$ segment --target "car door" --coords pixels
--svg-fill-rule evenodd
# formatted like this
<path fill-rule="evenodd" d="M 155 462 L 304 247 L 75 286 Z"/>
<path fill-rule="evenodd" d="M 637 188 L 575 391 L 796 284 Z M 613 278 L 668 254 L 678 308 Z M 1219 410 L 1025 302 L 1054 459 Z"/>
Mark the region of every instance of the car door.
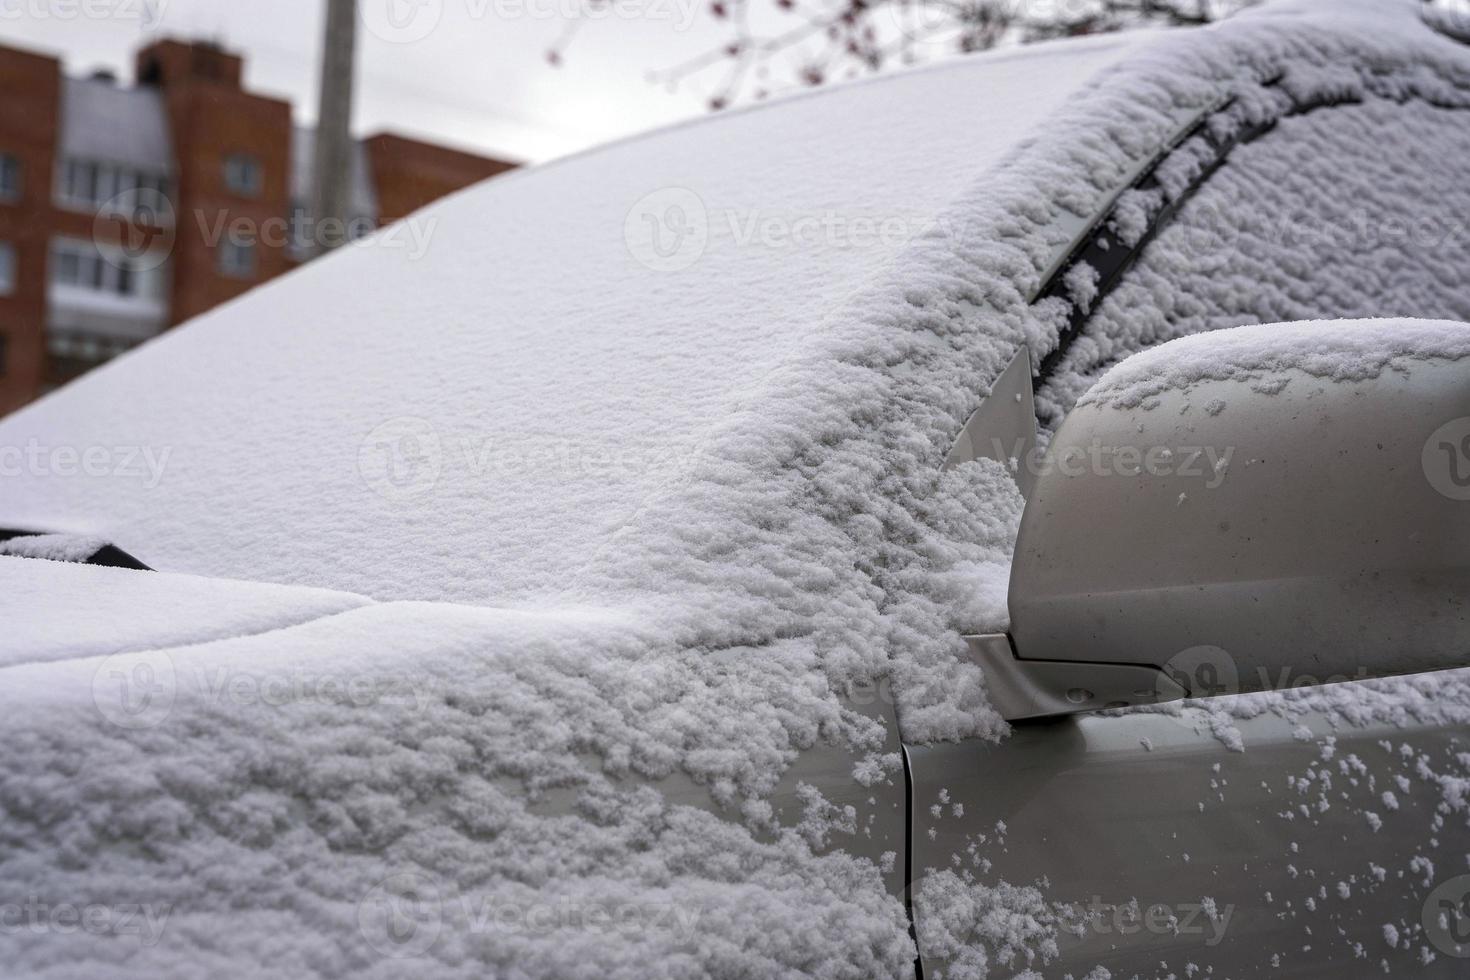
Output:
<path fill-rule="evenodd" d="M 1303 695 L 1281 691 L 1016 724 L 1007 739 L 906 747 L 912 781 L 911 890 L 923 967 L 929 976 L 1155 977 L 1462 977 L 1470 965 L 1470 840 L 1465 795 L 1470 783 L 1470 672 L 1446 672 L 1385 681 L 1350 680 Z M 1470 159 L 1470 132 L 1461 110 L 1402 93 L 1335 102 L 1286 95 L 1270 119 L 1230 123 L 1230 99 L 1181 124 L 1179 137 L 1079 231 L 1031 299 L 1066 298 L 1068 271 L 1086 264 L 1098 297 L 1074 303 L 1058 349 L 1030 358 L 1042 425 L 1054 428 L 1086 386 L 1125 355 L 1173 337 L 1252 322 L 1390 314 L 1470 320 L 1470 279 L 1459 220 L 1470 181 L 1414 168 L 1409 160 L 1454 147 L 1459 159 Z M 1161 174 L 1175 153 L 1192 154 L 1192 178 L 1161 192 Z M 1125 234 L 1116 213 L 1117 201 L 1145 202 L 1149 226 Z M 983 406 L 961 437 L 971 457 L 989 454 Z"/>
<path fill-rule="evenodd" d="M 1462 708 L 1440 723 L 1353 722 L 1338 712 L 1309 711 L 1297 716 L 1273 710 L 1245 719 L 1220 706 L 1117 717 L 1093 716 L 1023 724 L 1000 746 L 975 742 L 912 748 L 915 906 L 925 967 L 950 977 L 977 960 L 1013 970 L 1048 967 L 1045 975 L 1084 975 L 1101 966 L 1116 976 L 1463 976 L 1470 951 L 1463 912 L 1470 889 L 1464 802 L 1469 757 Z M 1463 677 L 1419 686 L 1465 683 Z"/>

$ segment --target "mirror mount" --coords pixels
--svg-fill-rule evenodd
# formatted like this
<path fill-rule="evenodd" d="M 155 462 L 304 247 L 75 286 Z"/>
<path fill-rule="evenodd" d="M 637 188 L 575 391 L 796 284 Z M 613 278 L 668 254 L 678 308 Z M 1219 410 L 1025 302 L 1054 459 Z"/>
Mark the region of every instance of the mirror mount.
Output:
<path fill-rule="evenodd" d="M 985 634 L 965 637 L 972 661 L 982 668 L 991 705 L 1009 723 L 1093 711 L 1175 701 L 1186 697 L 1186 690 L 1161 670 L 1147 665 L 1117 664 L 1095 664 L 1065 661 L 1026 661 L 1017 657 L 1007 634 Z"/>
<path fill-rule="evenodd" d="M 1029 349 L 1023 344 L 968 420 L 950 450 L 944 464 L 945 471 L 966 462 L 984 458 L 1002 463 L 1014 475 L 1023 497 L 1029 497 L 1035 481 L 1035 474 L 1028 462 L 1033 456 L 1037 438 L 1035 405 L 1032 378 L 1033 367 Z"/>

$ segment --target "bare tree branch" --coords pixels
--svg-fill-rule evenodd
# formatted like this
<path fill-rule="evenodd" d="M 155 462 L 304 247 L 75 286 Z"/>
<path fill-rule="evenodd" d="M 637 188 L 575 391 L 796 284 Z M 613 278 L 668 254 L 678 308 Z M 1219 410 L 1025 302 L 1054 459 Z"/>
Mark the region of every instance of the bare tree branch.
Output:
<path fill-rule="evenodd" d="M 1000 46 L 1143 27 L 1197 26 L 1212 22 L 1258 0 L 708 0 L 708 17 L 729 25 L 728 41 L 680 63 L 650 74 L 649 79 L 673 89 L 697 79 L 710 86 L 709 108 L 720 109 L 741 101 L 764 99 L 774 91 L 810 86 L 958 53 L 981 51 Z M 548 53 L 548 61 L 558 65 L 580 22 L 574 20 Z M 763 26 L 761 30 L 751 27 L 753 4 Z M 590 5 L 607 0 L 586 0 Z"/>

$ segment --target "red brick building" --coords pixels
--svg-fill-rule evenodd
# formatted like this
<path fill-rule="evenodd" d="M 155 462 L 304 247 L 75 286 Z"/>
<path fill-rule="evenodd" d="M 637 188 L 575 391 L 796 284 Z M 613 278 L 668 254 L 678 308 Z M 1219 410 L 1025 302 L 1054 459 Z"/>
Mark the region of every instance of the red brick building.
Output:
<path fill-rule="evenodd" d="M 214 45 L 163 40 L 138 52 L 134 86 L 122 87 L 111 76 L 68 77 L 54 58 L 0 46 L 0 415 L 99 363 L 294 267 L 313 253 L 316 240 L 343 232 L 311 221 L 313 131 L 293 125 L 291 104 L 243 89 L 243 59 Z M 514 165 L 385 133 L 356 144 L 348 236 L 401 218 L 447 193 L 508 169 Z M 254 229 L 246 238 L 230 233 L 237 226 Z"/>

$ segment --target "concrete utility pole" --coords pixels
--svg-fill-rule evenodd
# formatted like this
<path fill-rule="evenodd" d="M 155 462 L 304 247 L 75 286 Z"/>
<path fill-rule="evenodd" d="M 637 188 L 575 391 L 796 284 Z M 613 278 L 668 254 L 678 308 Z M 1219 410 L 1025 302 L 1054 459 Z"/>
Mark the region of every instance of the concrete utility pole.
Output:
<path fill-rule="evenodd" d="M 314 161 L 313 240 L 319 255 L 345 243 L 345 224 L 350 203 L 352 175 L 352 143 L 350 130 L 353 100 L 356 35 L 356 0 L 326 0 L 327 13 L 323 47 L 322 70 Z"/>

